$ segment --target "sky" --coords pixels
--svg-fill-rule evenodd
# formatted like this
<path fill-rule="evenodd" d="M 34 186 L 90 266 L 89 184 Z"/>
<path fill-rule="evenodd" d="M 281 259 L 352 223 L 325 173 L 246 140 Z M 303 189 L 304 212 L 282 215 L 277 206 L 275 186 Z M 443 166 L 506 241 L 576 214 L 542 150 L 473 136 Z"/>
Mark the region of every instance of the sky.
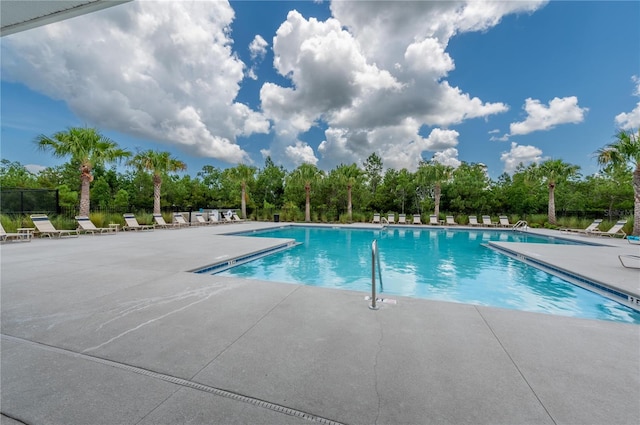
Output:
<path fill-rule="evenodd" d="M 593 152 L 611 142 L 619 129 L 637 131 L 640 124 L 640 2 L 636 1 L 335 1 L 135 1 L 1 38 L 0 157 L 21 163 L 34 172 L 66 161 L 37 150 L 33 139 L 77 126 L 93 127 L 131 152 L 149 149 L 167 151 L 187 164 L 187 174 L 195 175 L 207 164 L 224 169 L 241 163 L 262 167 L 267 156 L 290 171 L 305 161 L 327 171 L 341 164 L 361 164 L 374 151 L 386 167 L 415 171 L 420 161 L 434 160 L 455 167 L 464 162 L 485 164 L 492 179 L 518 166 L 555 158 L 579 166 L 586 177 L 599 171 Z"/>

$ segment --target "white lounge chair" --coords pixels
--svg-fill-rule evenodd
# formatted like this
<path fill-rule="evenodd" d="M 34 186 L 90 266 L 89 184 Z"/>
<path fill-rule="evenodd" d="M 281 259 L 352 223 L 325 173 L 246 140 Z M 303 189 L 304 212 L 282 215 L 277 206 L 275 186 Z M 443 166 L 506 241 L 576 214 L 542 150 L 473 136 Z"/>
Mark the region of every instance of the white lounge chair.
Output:
<path fill-rule="evenodd" d="M 622 229 L 627 222 L 627 220 L 619 220 L 616 224 L 606 231 L 601 231 L 593 230 L 584 234 L 589 235 L 606 236 L 613 237 L 622 236 L 623 239 L 626 238 L 626 233 Z"/>
<path fill-rule="evenodd" d="M 477 216 L 469 216 L 469 225 L 472 226 L 481 226 L 481 225 L 477 220 Z"/>
<path fill-rule="evenodd" d="M 398 220 L 398 224 L 407 224 L 406 219 L 406 214 L 399 214 Z"/>
<path fill-rule="evenodd" d="M 456 223 L 454 217 L 452 216 L 446 216 L 446 224 L 449 225 L 456 225 L 459 223 Z"/>
<path fill-rule="evenodd" d="M 220 217 L 223 223 L 231 223 L 232 221 L 232 214 L 229 213 L 231 212 L 227 212 L 220 215 Z"/>
<path fill-rule="evenodd" d="M 47 236 L 48 237 L 55 237 L 59 238 L 66 237 L 78 237 L 79 235 L 78 230 L 57 230 L 52 224 L 49 219 L 47 215 L 41 214 L 36 214 L 29 216 L 37 229 L 37 231 L 41 237 Z"/>
<path fill-rule="evenodd" d="M 122 230 L 145 231 L 153 231 L 155 226 L 151 225 L 140 225 L 137 220 L 134 214 L 129 213 L 125 213 L 123 216 L 126 223 Z"/>
<path fill-rule="evenodd" d="M 155 226 L 166 229 L 176 229 L 180 227 L 177 224 L 173 223 L 166 223 L 162 214 L 153 214 L 153 217 L 155 222 Z"/>
<path fill-rule="evenodd" d="M 421 219 L 421 215 L 419 214 L 414 214 L 413 217 L 413 224 L 422 224 Z"/>
<path fill-rule="evenodd" d="M 389 224 L 395 224 L 395 214 L 393 213 L 389 213 L 388 216 L 387 220 Z"/>
<path fill-rule="evenodd" d="M 91 233 L 92 235 L 99 234 L 115 234 L 115 227 L 101 228 L 96 227 L 93 223 L 88 216 L 77 216 L 74 218 L 78 221 L 79 229 L 78 227 L 79 232 L 84 233 Z"/>
<path fill-rule="evenodd" d="M 184 217 L 181 213 L 174 213 L 173 216 L 173 223 L 177 223 L 175 224 L 179 227 L 186 227 L 190 225 L 191 224 L 187 223 Z"/>
<path fill-rule="evenodd" d="M 491 227 L 496 226 L 496 223 L 495 223 L 491 221 L 491 217 L 487 215 L 483 215 L 482 218 L 482 224 L 485 226 Z"/>
<path fill-rule="evenodd" d="M 8 234 L 0 223 L 0 241 L 17 241 L 30 242 L 32 234 L 34 229 L 30 229 L 32 228 L 26 229 L 26 228 L 22 231 L 15 233 L 12 232 Z"/>
<path fill-rule="evenodd" d="M 562 232 L 586 233 L 598 230 L 598 226 L 602 223 L 603 219 L 596 219 L 588 226 L 584 229 L 570 228 L 560 228 L 559 230 Z"/>
<path fill-rule="evenodd" d="M 196 222 L 194 223 L 197 225 L 208 225 L 212 223 L 204 219 L 204 217 L 202 213 L 195 213 Z"/>
<path fill-rule="evenodd" d="M 439 225 L 439 223 L 438 216 L 434 215 L 430 215 L 429 222 L 430 225 Z"/>
<path fill-rule="evenodd" d="M 381 223 L 380 214 L 378 213 L 374 213 L 372 223 L 376 224 L 380 224 Z"/>
<path fill-rule="evenodd" d="M 502 227 L 511 227 L 511 225 L 507 216 L 499 216 L 499 225 Z"/>
<path fill-rule="evenodd" d="M 235 222 L 241 222 L 246 220 L 240 218 L 235 212 L 234 214 L 232 214 L 231 220 Z"/>

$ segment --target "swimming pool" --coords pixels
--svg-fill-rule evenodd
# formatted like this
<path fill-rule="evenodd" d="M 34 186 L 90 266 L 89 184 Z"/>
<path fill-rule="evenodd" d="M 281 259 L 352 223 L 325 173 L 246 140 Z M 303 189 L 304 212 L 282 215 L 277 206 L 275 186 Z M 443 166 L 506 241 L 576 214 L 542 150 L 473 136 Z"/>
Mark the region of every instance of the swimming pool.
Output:
<path fill-rule="evenodd" d="M 383 296 L 396 295 L 516 309 L 577 317 L 618 321 L 640 324 L 640 313 L 620 304 L 483 246 L 487 241 L 505 241 L 535 243 L 572 243 L 561 239 L 550 239 L 525 233 L 487 230 L 462 230 L 403 228 L 391 227 L 379 230 L 297 226 L 246 234 L 257 237 L 294 238 L 300 245 L 229 269 L 218 274 L 246 278 L 371 292 L 371 241 L 377 238 L 380 257 Z"/>

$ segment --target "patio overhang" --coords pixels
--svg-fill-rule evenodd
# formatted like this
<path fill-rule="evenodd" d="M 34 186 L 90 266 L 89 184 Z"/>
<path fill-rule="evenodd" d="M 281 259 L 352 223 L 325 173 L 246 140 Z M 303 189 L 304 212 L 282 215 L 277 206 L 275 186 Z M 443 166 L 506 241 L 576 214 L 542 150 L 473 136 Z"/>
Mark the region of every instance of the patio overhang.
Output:
<path fill-rule="evenodd" d="M 8 35 L 34 28 L 40 26 L 60 21 L 107 8 L 131 1 L 132 0 L 84 0 L 80 1 L 60 0 L 39 0 L 35 1 L 17 0 L 2 0 L 0 3 L 0 36 Z"/>

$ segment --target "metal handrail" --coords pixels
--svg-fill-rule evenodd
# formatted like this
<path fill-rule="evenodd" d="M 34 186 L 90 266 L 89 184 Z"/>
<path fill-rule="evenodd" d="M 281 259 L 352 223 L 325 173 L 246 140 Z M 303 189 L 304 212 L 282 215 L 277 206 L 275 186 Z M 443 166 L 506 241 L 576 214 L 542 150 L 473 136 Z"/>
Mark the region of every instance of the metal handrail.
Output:
<path fill-rule="evenodd" d="M 376 293 L 375 274 L 376 264 L 377 262 L 380 285 L 381 292 L 383 289 L 381 271 L 379 253 L 377 242 L 378 241 L 374 239 L 372 243 L 372 284 L 371 305 L 368 307 L 373 310 L 377 310 L 378 308 L 376 302 L 377 302 Z"/>
<path fill-rule="evenodd" d="M 519 228 L 524 227 L 525 231 L 527 229 L 528 225 L 527 221 L 523 220 L 519 220 L 514 226 L 513 224 L 512 230 L 515 230 Z"/>

